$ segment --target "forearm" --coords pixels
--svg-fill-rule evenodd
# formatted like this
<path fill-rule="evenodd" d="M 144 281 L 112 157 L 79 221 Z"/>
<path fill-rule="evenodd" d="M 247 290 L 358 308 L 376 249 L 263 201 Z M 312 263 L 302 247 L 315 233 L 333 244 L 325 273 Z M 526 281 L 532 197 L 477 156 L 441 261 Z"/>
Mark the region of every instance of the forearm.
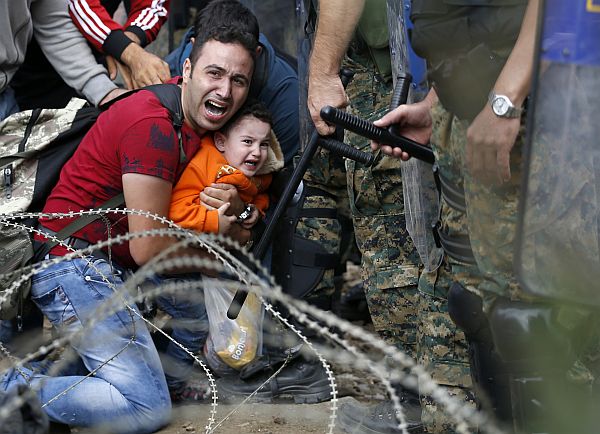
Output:
<path fill-rule="evenodd" d="M 529 0 L 518 38 L 512 51 L 493 88 L 496 93 L 508 96 L 517 107 L 520 107 L 530 91 L 531 81 L 533 66 L 539 0 Z"/>
<path fill-rule="evenodd" d="M 111 91 L 118 87 L 111 81 L 105 68 L 97 63 L 86 41 L 75 26 L 69 16 L 63 0 L 46 0 L 32 3 L 32 18 L 34 22 L 34 34 L 44 53 L 52 65 L 67 84 L 83 95 L 91 102 L 96 105 Z"/>
<path fill-rule="evenodd" d="M 310 75 L 319 73 L 337 76 L 344 56 L 350 42 L 353 36 L 355 28 L 361 15 L 365 1 L 363 0 L 321 0 L 319 7 L 318 21 L 313 51 L 311 52 L 310 67 Z M 343 14 L 338 13 L 341 10 L 345 10 Z"/>

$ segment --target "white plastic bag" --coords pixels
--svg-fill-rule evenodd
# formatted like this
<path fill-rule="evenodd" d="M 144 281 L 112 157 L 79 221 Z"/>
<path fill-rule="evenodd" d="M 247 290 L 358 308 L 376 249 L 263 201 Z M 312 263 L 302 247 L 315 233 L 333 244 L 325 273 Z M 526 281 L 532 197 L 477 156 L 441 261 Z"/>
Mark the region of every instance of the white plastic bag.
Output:
<path fill-rule="evenodd" d="M 243 306 L 237 318 L 233 321 L 227 317 L 226 313 L 235 293 L 221 285 L 219 279 L 203 278 L 205 302 L 209 323 L 209 335 L 206 345 L 205 352 L 208 360 L 214 359 L 215 353 L 226 365 L 238 370 L 250 362 L 260 353 L 262 344 L 262 325 L 263 311 L 261 302 L 255 294 L 249 293 Z"/>

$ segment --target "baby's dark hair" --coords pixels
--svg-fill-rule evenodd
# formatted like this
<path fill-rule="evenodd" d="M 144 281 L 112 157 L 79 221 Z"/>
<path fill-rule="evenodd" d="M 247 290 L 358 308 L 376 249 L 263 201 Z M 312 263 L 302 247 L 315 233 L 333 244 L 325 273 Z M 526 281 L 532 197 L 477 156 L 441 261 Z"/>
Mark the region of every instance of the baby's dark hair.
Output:
<path fill-rule="evenodd" d="M 220 130 L 221 134 L 227 135 L 230 129 L 241 119 L 246 116 L 252 116 L 264 122 L 269 124 L 272 129 L 273 125 L 273 121 L 271 113 L 263 103 L 255 99 L 249 99 L 227 122 Z"/>

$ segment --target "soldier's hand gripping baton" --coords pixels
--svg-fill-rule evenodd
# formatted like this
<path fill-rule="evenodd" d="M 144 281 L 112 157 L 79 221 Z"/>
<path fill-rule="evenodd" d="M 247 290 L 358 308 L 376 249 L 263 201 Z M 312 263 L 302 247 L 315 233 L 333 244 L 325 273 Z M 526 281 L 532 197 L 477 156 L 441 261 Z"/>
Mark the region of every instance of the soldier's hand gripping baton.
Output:
<path fill-rule="evenodd" d="M 435 161 L 433 151 L 428 147 L 398 134 L 394 125 L 387 129 L 376 126 L 372 123 L 359 117 L 330 106 L 326 106 L 321 109 L 320 114 L 323 120 L 329 123 L 343 128 L 361 136 L 392 147 L 399 147 L 410 156 L 431 164 Z M 408 95 L 408 86 L 410 83 L 410 75 L 398 80 L 391 103 L 392 109 L 401 104 L 405 103 Z"/>
<path fill-rule="evenodd" d="M 277 222 L 283 214 L 290 200 L 296 191 L 307 169 L 319 146 L 321 146 L 340 156 L 358 161 L 369 167 L 374 162 L 374 158 L 373 154 L 360 151 L 344 143 L 330 137 L 321 137 L 315 129 L 312 134 L 308 143 L 298 163 L 292 173 L 290 179 L 283 192 L 276 206 L 273 214 L 262 236 L 254 248 L 253 253 L 254 257 L 260 259 L 265 255 L 269 245 Z M 228 319 L 236 319 L 247 296 L 247 291 L 241 290 L 237 290 L 227 312 Z M 353 72 L 343 68 L 340 73 L 342 83 L 345 88 L 352 78 Z"/>

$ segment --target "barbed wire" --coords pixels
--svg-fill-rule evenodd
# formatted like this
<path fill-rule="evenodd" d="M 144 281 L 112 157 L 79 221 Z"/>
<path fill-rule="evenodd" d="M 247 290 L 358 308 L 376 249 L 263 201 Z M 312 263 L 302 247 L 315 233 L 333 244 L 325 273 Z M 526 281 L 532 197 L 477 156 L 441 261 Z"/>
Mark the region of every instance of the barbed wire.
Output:
<path fill-rule="evenodd" d="M 212 393 L 211 412 L 204 430 L 211 433 L 247 402 L 252 395 L 220 421 L 215 423 L 218 398 L 216 383 L 207 365 L 196 355 L 138 312 L 131 304 L 165 293 L 175 293 L 201 287 L 201 282 L 173 282 L 159 285 L 140 294 L 133 290 L 151 276 L 176 268 L 192 267 L 213 272 L 233 275 L 238 281 L 222 280 L 223 286 L 231 290 L 243 289 L 256 293 L 268 312 L 278 321 L 293 332 L 317 357 L 325 369 L 331 388 L 331 410 L 327 432 L 332 433 L 335 426 L 337 406 L 337 388 L 334 375 L 324 355 L 340 363 L 347 363 L 338 351 L 331 351 L 326 347 L 317 348 L 266 299 L 280 302 L 297 321 L 353 355 L 350 359 L 355 366 L 369 370 L 374 373 L 390 394 L 399 422 L 399 428 L 405 434 L 407 425 L 400 401 L 390 381 L 389 367 L 375 361 L 343 337 L 330 330 L 339 330 L 348 336 L 370 346 L 390 358 L 402 368 L 393 370 L 394 379 L 402 382 L 406 387 L 415 389 L 418 382 L 421 394 L 429 394 L 456 421 L 458 432 L 468 432 L 466 427 L 474 426 L 491 433 L 501 433 L 490 418 L 448 395 L 423 369 L 407 356 L 361 328 L 284 293 L 260 262 L 235 241 L 219 235 L 195 233 L 181 228 L 169 220 L 145 211 L 125 209 L 108 209 L 62 213 L 24 213 L 17 215 L 0 215 L 0 226 L 13 227 L 46 236 L 66 248 L 70 253 L 18 270 L 24 274 L 0 295 L 0 304 L 25 281 L 54 264 L 76 258 L 83 258 L 93 268 L 93 260 L 86 259 L 94 252 L 138 237 L 155 236 L 174 237 L 180 240 L 141 267 L 121 285 L 117 286 L 99 270 L 94 269 L 115 294 L 94 312 L 88 328 L 101 319 L 125 307 L 130 314 L 141 318 L 149 327 L 162 334 L 193 358 L 207 376 Z M 40 218 L 71 218 L 93 214 L 105 215 L 111 213 L 143 216 L 165 224 L 166 228 L 119 235 L 77 251 L 60 240 L 17 222 L 21 219 Z M 70 348 L 68 344 L 81 337 L 83 330 L 61 337 L 18 360 L 13 357 L 9 368 L 19 369 L 32 360 L 46 355 L 55 350 Z M 17 396 L 0 410 L 0 424 L 15 409 L 24 404 L 25 398 Z M 195 245 L 208 253 L 209 257 L 173 256 L 179 250 Z M 77 357 L 76 351 L 70 350 L 60 356 L 65 358 L 51 367 L 55 370 L 70 357 Z M 254 395 L 286 366 L 286 363 L 253 392 Z M 229 250 L 243 253 L 244 262 L 232 254 Z M 1 346 L 0 351 L 11 357 L 7 349 Z M 114 359 L 115 355 L 101 365 L 103 366 Z M 58 395 L 64 396 L 70 389 Z"/>

